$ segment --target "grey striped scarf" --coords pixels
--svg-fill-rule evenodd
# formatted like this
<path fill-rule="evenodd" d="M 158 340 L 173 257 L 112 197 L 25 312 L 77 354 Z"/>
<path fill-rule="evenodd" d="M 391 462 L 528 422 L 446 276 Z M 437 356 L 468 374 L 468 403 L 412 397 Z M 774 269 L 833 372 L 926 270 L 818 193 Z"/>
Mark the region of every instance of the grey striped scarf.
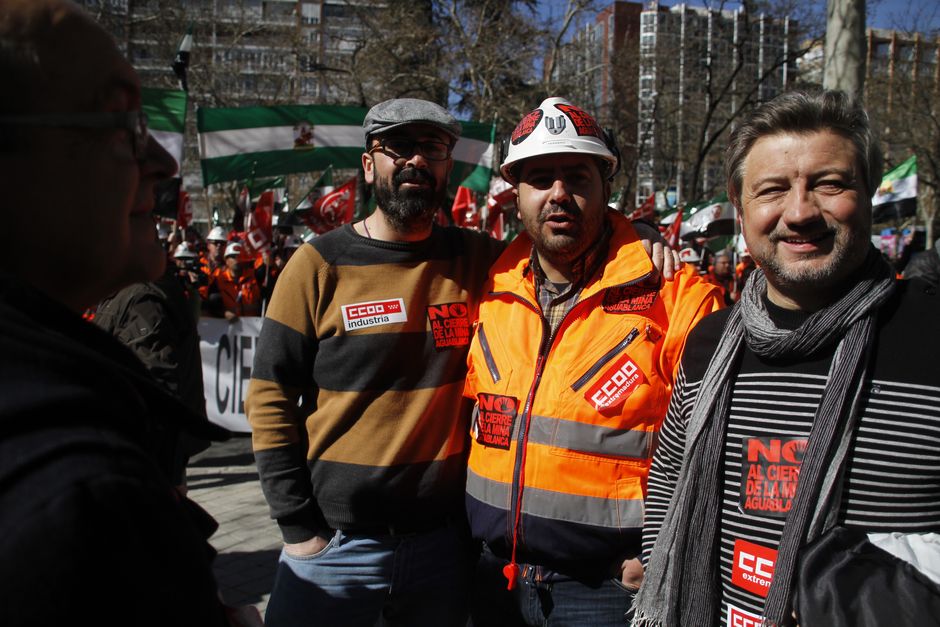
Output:
<path fill-rule="evenodd" d="M 785 522 L 772 582 L 765 605 L 765 625 L 783 625 L 790 617 L 792 581 L 799 548 L 836 522 L 841 472 L 854 428 L 858 402 L 867 368 L 867 350 L 872 340 L 877 310 L 894 291 L 894 272 L 872 247 L 852 289 L 839 300 L 812 315 L 795 331 L 776 328 L 765 307 L 766 279 L 761 270 L 753 271 L 738 303 L 731 312 L 720 341 L 703 378 L 687 427 L 684 460 L 667 512 L 647 565 L 644 583 L 635 601 L 634 627 L 706 627 L 715 625 L 721 595 L 718 577 L 718 521 L 721 509 L 721 480 L 724 440 L 733 383 L 745 342 L 752 351 L 765 358 L 804 357 L 838 341 L 821 401 L 817 408 L 801 468 L 797 492 Z"/>

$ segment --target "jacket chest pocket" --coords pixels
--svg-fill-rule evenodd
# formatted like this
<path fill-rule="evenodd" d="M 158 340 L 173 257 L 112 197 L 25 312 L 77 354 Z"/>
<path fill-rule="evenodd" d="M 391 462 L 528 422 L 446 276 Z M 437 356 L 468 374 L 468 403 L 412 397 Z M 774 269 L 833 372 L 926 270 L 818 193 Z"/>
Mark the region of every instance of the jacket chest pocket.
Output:
<path fill-rule="evenodd" d="M 567 370 L 568 385 L 564 391 L 564 410 L 555 414 L 561 419 L 551 438 L 556 454 L 598 456 L 613 461 L 625 458 L 645 461 L 650 456 L 653 429 L 661 419 L 669 389 L 657 366 L 663 332 L 654 322 L 640 318 L 604 334 L 591 344 L 592 349 L 572 361 Z"/>

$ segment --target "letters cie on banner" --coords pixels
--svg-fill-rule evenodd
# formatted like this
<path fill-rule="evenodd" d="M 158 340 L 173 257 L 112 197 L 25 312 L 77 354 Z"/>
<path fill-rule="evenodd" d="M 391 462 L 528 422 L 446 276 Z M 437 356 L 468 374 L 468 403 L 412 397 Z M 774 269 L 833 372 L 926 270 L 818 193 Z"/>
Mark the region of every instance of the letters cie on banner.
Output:
<path fill-rule="evenodd" d="M 243 317 L 232 323 L 222 319 L 202 318 L 199 323 L 200 346 L 207 415 L 212 422 L 235 432 L 244 433 L 251 431 L 244 410 L 244 402 L 251 374 L 254 352 L 263 319 L 259 317 Z"/>

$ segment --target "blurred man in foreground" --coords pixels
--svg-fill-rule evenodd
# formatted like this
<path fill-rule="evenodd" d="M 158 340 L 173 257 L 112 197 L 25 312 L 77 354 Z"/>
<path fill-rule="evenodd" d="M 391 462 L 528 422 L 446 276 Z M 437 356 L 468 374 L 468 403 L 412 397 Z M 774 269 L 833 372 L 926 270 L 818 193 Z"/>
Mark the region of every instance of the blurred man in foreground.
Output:
<path fill-rule="evenodd" d="M 0 80 L 5 88 L 0 107 L 0 218 L 4 225 L 3 274 L 0 278 L 0 556 L 0 605 L 3 625 L 64 625 L 83 620 L 99 625 L 225 625 L 227 621 L 211 570 L 212 549 L 206 540 L 217 525 L 205 512 L 177 492 L 152 455 L 153 435 L 171 421 L 186 429 L 199 423 L 184 405 L 165 392 L 130 351 L 105 332 L 83 321 L 79 314 L 129 283 L 154 279 L 163 271 L 166 255 L 154 236 L 154 184 L 176 172 L 176 162 L 148 135 L 137 74 L 120 55 L 112 39 L 76 5 L 58 0 L 4 0 L 0 16 Z M 36 233 L 44 233 L 43 255 L 33 255 Z"/>

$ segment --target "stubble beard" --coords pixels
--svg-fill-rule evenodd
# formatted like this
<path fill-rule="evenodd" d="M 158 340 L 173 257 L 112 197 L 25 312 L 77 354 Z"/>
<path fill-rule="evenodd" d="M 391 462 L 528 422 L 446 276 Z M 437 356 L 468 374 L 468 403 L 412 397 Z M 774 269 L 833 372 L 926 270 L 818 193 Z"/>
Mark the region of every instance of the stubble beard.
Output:
<path fill-rule="evenodd" d="M 814 291 L 837 288 L 841 282 L 863 264 L 867 254 L 868 240 L 860 230 L 845 226 L 830 227 L 835 231 L 832 251 L 828 253 L 826 262 L 822 264 L 794 264 L 784 262 L 776 253 L 776 249 L 778 238 L 772 234 L 766 251 L 750 251 L 752 257 L 763 270 L 769 281 L 782 292 Z M 806 256 L 807 261 L 823 255 Z"/>

